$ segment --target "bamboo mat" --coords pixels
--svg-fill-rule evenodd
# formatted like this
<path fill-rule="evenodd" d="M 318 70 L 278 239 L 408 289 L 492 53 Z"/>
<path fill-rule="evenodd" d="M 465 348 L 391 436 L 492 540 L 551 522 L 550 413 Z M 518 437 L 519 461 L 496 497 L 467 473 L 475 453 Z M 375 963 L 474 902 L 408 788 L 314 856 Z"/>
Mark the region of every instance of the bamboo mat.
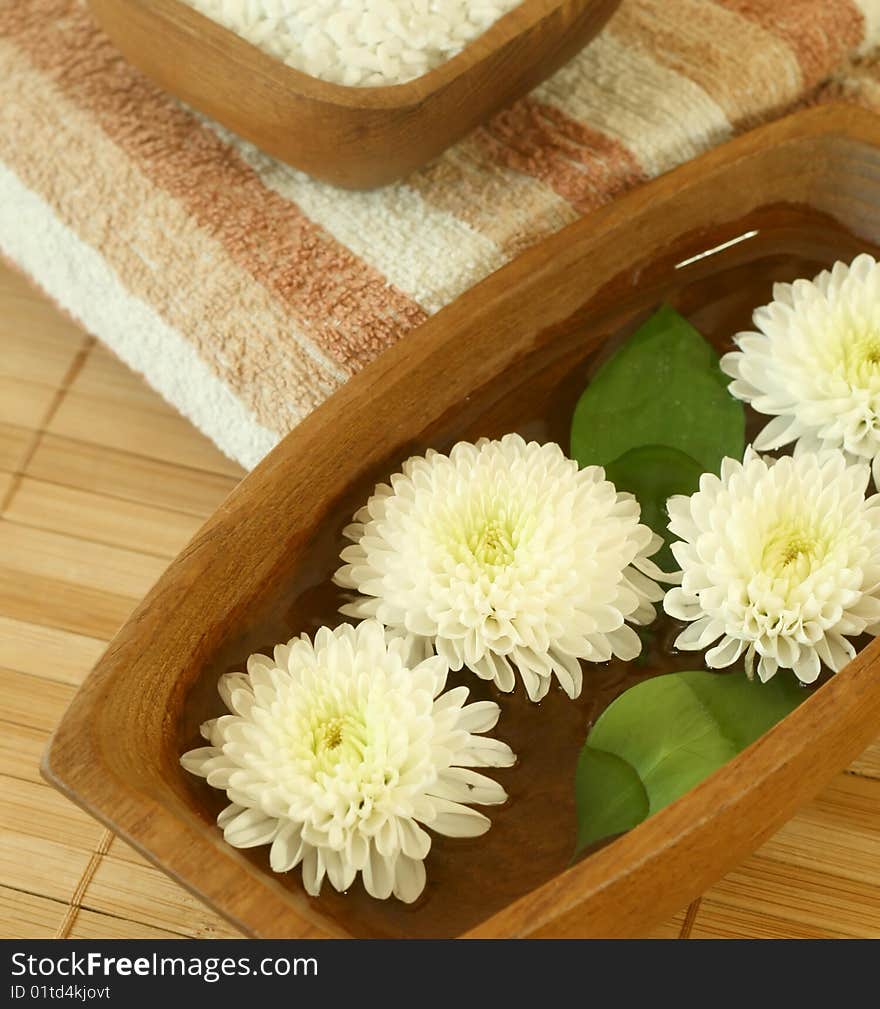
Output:
<path fill-rule="evenodd" d="M 134 375 L 10 272 L 0 265 L 0 675 L 4 701 L 0 723 L 0 938 L 123 938 L 232 937 L 238 935 L 223 920 L 40 780 L 37 764 L 49 734 L 111 636 L 178 551 L 243 474 Z M 651 934 L 657 937 L 880 937 L 880 741 L 757 853 L 697 901 Z"/>

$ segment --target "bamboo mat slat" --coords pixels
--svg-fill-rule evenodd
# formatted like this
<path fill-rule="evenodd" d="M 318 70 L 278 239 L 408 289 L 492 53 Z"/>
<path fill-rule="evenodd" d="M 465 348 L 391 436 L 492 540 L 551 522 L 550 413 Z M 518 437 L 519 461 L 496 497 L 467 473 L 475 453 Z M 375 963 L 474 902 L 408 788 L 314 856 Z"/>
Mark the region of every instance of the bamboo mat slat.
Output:
<path fill-rule="evenodd" d="M 169 559 L 176 556 L 202 524 L 202 517 L 61 486 L 24 476 L 20 481 L 15 495 L 6 511 L 6 517 L 16 523 L 44 530 L 64 533 L 92 542 L 96 541 L 122 547 L 136 542 L 141 552 Z"/>
<path fill-rule="evenodd" d="M 103 652 L 106 642 L 92 637 L 34 623 L 0 616 L 0 665 L 9 666 L 18 671 L 60 682 L 79 685 Z"/>
<path fill-rule="evenodd" d="M 73 686 L 15 670 L 0 668 L 0 685 L 4 698 L 3 720 L 37 731 L 45 739 L 60 719 L 75 693 Z"/>
<path fill-rule="evenodd" d="M 155 867 L 117 858 L 114 854 L 107 854 L 101 860 L 83 898 L 83 906 L 95 911 L 110 913 L 157 928 L 199 938 L 237 938 L 239 933 Z"/>
<path fill-rule="evenodd" d="M 236 479 L 227 475 L 194 469 L 185 469 L 161 461 L 45 434 L 34 452 L 28 467 L 31 477 L 118 499 L 206 518 L 235 485 Z"/>
<path fill-rule="evenodd" d="M 0 422 L 16 427 L 31 430 L 36 430 L 50 407 L 56 391 L 52 386 L 6 377 L 0 377 Z"/>
<path fill-rule="evenodd" d="M 63 838 L 67 847 L 91 855 L 101 840 L 104 829 L 98 822 L 67 800 L 58 792 L 44 783 L 36 783 L 11 776 L 1 776 L 0 781 L 0 816 L 4 829 L 14 832 L 24 837 L 53 841 Z"/>
<path fill-rule="evenodd" d="M 851 767 L 852 772 L 875 779 L 880 779 L 880 742 L 875 742 L 855 761 Z"/>
<path fill-rule="evenodd" d="M 5 702 L 0 717 L 0 937 L 141 938 L 224 937 L 237 935 L 220 917 L 41 781 L 37 766 L 49 733 L 114 632 L 201 523 L 234 487 L 242 472 L 114 358 L 76 328 L 14 274 L 0 266 L 0 686 Z M 880 936 L 880 740 L 755 855 L 690 906 L 650 932 L 652 938 Z"/>
<path fill-rule="evenodd" d="M 81 907 L 78 911 L 67 935 L 71 939 L 183 939 L 189 936 L 152 927 L 144 923 L 93 911 Z"/>
<path fill-rule="evenodd" d="M 0 885 L 0 919 L 4 924 L 3 938 L 41 939 L 55 935 L 65 916 L 67 909 L 66 903 Z M 13 935 L 9 929 L 10 924 L 14 925 L 15 931 Z"/>
<path fill-rule="evenodd" d="M 35 837 L 0 827 L 0 885 L 69 904 L 91 859 L 91 853 L 59 841 Z M 16 922 L 3 920 L 1 936 L 9 938 L 16 937 Z M 34 816 L 39 816 L 39 810 L 34 810 Z"/>
<path fill-rule="evenodd" d="M 239 466 L 226 458 L 182 417 L 174 413 L 160 413 L 155 410 L 127 405 L 114 398 L 101 398 L 68 392 L 46 427 L 49 432 L 107 448 L 125 451 L 181 466 L 234 476 L 242 474 Z"/>
<path fill-rule="evenodd" d="M 70 392 L 119 404 L 124 407 L 152 410 L 167 417 L 170 410 L 164 400 L 135 373 L 128 370 L 120 371 L 118 358 L 100 345 L 96 345 L 70 384 Z"/>
<path fill-rule="evenodd" d="M 26 429 L 20 428 L 4 423 L 0 423 L 0 468 L 7 473 L 19 472 L 24 463 L 32 437 Z"/>
<path fill-rule="evenodd" d="M 0 568 L 0 607 L 7 616 L 20 621 L 45 620 L 58 629 L 99 638 L 109 638 L 120 625 L 130 610 L 130 601 L 126 598 L 102 591 L 44 578 L 24 572 Z"/>
<path fill-rule="evenodd" d="M 0 775 L 16 777 L 25 782 L 42 783 L 39 771 L 39 764 L 46 739 L 46 732 L 35 728 L 14 723 L 0 718 Z"/>
<path fill-rule="evenodd" d="M 0 526 L 0 557 L 4 566 L 13 570 L 49 579 L 59 580 L 77 586 L 101 590 L 126 597 L 135 602 L 149 590 L 167 565 L 167 559 L 46 530 L 35 529 L 6 519 Z"/>

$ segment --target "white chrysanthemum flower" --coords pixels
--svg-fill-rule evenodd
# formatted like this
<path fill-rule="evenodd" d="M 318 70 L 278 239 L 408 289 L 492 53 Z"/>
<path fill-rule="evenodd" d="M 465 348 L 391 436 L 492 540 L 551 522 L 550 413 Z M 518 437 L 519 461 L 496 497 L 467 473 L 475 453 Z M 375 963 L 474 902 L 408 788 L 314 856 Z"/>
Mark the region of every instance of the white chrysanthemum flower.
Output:
<path fill-rule="evenodd" d="M 597 466 L 581 469 L 554 444 L 527 443 L 516 434 L 499 440 L 456 444 L 448 457 L 434 451 L 409 460 L 387 485 L 380 485 L 344 535 L 355 543 L 340 554 L 345 564 L 334 577 L 337 583 L 363 594 L 342 612 L 359 617 L 372 617 L 436 650 L 456 671 L 464 666 L 508 692 L 514 688 L 516 666 L 532 701 L 546 695 L 554 673 L 569 697 L 577 697 L 582 687 L 581 659 L 602 663 L 614 656 L 630 661 L 642 650 L 639 636 L 625 621 L 644 625 L 655 619 L 654 603 L 664 596 L 654 579 L 663 575 L 649 558 L 663 541 L 640 521 L 640 507 L 632 495 L 619 493 Z"/>
<path fill-rule="evenodd" d="M 727 667 L 745 653 L 746 671 L 752 677 L 756 659 L 759 678 L 765 682 L 781 668 L 792 669 L 801 681 L 812 684 L 819 676 L 821 663 L 838 672 L 856 653 L 847 637 L 880 632 L 880 496 L 864 497 L 870 474 L 866 464 L 849 465 L 842 451 L 834 450 L 772 460 L 747 451 L 744 463 L 725 458 L 720 475 L 704 474 L 696 494 L 669 499 L 670 530 L 681 539 L 671 548 L 684 573 L 681 586 L 669 589 L 664 609 L 675 618 L 692 622 L 675 641 L 680 649 L 699 650 L 719 641 L 705 656 L 709 668 Z"/>
<path fill-rule="evenodd" d="M 803 280 L 773 286 L 773 302 L 756 310 L 752 319 L 760 332 L 742 332 L 735 337 L 739 350 L 722 357 L 721 368 L 734 379 L 729 388 L 733 395 L 751 404 L 757 412 L 774 416 L 755 441 L 757 451 L 770 451 L 798 440 L 798 452 L 837 447 L 858 458 L 873 462 L 875 484 L 880 487 L 880 265 L 868 254 L 859 255 L 850 266 L 840 262 L 811 281 Z"/>
<path fill-rule="evenodd" d="M 306 635 L 276 647 L 273 658 L 255 654 L 248 661 L 247 672 L 222 676 L 218 691 L 231 714 L 204 723 L 202 733 L 211 745 L 190 751 L 180 759 L 184 768 L 226 792 L 231 804 L 217 817 L 227 842 L 239 848 L 268 844 L 271 869 L 283 873 L 301 864 L 305 890 L 317 896 L 325 874 L 336 891 L 345 891 L 360 871 L 367 892 L 381 900 L 393 894 L 405 903 L 416 900 L 425 886 L 424 861 L 432 843 L 423 826 L 445 836 L 474 837 L 487 831 L 491 821 L 465 803 L 489 805 L 505 802 L 506 792 L 497 782 L 469 768 L 512 766 L 515 757 L 507 744 L 480 735 L 495 726 L 500 708 L 488 700 L 465 705 L 468 691 L 464 686 L 442 693 L 449 669 L 441 656 L 414 661 L 404 638 L 391 639 L 375 620 L 318 631 L 313 644 Z"/>

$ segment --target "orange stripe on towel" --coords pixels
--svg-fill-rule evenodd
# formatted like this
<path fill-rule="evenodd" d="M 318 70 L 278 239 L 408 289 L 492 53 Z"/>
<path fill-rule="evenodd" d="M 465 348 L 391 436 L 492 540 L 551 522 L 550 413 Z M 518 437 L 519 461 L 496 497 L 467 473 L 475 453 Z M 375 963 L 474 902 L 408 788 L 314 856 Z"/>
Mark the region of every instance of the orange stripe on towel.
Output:
<path fill-rule="evenodd" d="M 847 56 L 862 40 L 864 32 L 864 17 L 850 0 L 780 0 L 770 3 L 765 0 L 713 0 L 718 4 L 757 24 L 790 46 L 797 57 L 806 87 L 816 86 L 827 74 L 829 68 L 844 61 Z"/>
<path fill-rule="evenodd" d="M 608 203 L 617 195 L 645 179 L 645 174 L 630 150 L 622 143 L 570 117 L 554 106 L 526 98 L 500 113 L 475 135 L 495 160 L 504 165 L 542 181 L 583 214 Z"/>
<path fill-rule="evenodd" d="M 706 0 L 627 0 L 619 9 L 609 28 L 623 42 L 640 47 L 659 63 L 688 78 L 703 89 L 723 110 L 735 128 L 744 128 L 786 108 L 803 94 L 800 66 L 790 46 L 746 17 Z M 687 116 L 688 110 L 682 108 L 682 116 Z"/>

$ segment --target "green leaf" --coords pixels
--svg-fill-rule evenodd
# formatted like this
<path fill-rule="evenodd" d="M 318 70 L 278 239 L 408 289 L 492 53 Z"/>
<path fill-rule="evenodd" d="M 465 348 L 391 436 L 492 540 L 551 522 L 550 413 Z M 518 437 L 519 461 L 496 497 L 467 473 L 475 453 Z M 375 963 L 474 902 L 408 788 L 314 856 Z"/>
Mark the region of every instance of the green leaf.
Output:
<path fill-rule="evenodd" d="M 741 458 L 744 450 L 745 415 L 742 404 L 730 395 L 714 349 L 687 320 L 669 306 L 663 306 L 604 364 L 587 387 L 577 405 L 572 423 L 571 453 L 581 466 L 608 464 L 634 449 L 649 445 L 660 445 L 675 449 L 696 461 L 704 472 L 718 472 L 723 457 Z"/>
<path fill-rule="evenodd" d="M 629 830 L 647 817 L 649 808 L 648 795 L 638 775 L 630 764 L 611 753 L 585 746 L 580 755 L 576 772 L 576 801 L 578 825 L 577 851 L 581 851 L 595 840 Z"/>
<path fill-rule="evenodd" d="M 668 531 L 669 516 L 666 505 L 668 498 L 677 494 L 689 495 L 697 491 L 703 467 L 691 457 L 676 449 L 661 445 L 647 445 L 632 449 L 605 466 L 606 477 L 620 490 L 633 493 L 641 505 L 641 521 L 664 539 L 664 547 L 651 559 L 664 570 L 678 569 L 670 548 L 670 542 L 675 539 Z"/>
<path fill-rule="evenodd" d="M 780 673 L 766 684 L 749 680 L 741 673 L 716 673 L 689 671 L 654 677 L 627 690 L 605 710 L 589 733 L 578 764 L 575 783 L 578 818 L 577 851 L 611 834 L 630 828 L 672 802 L 735 756 L 793 710 L 807 695 L 793 677 Z M 617 765 L 603 758 L 610 756 L 625 764 L 641 784 L 644 796 L 634 786 L 632 778 Z"/>

